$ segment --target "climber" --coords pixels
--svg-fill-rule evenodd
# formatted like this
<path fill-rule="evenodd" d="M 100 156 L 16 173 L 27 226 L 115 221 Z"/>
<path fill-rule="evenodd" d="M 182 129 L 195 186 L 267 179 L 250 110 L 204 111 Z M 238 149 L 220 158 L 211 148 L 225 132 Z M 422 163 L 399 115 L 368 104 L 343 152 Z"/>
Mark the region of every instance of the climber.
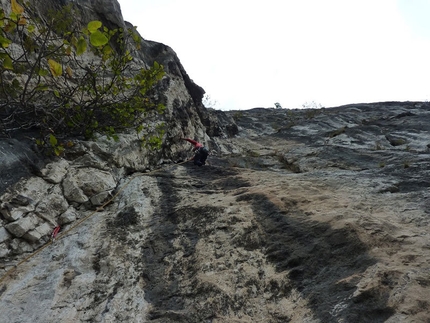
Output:
<path fill-rule="evenodd" d="M 193 149 L 192 149 L 195 153 L 194 157 L 191 159 L 194 161 L 194 165 L 196 165 L 200 166 L 205 165 L 206 160 L 209 153 L 208 149 L 198 142 L 189 138 L 182 138 L 180 139 L 185 140 L 189 142 L 194 145 Z"/>

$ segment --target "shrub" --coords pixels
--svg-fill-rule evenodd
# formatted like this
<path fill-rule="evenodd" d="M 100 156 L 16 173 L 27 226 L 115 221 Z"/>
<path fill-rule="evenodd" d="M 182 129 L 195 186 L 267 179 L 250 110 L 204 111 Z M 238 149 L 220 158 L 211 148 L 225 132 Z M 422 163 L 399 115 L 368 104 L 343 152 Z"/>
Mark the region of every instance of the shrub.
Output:
<path fill-rule="evenodd" d="M 238 121 L 243 118 L 243 112 L 239 111 L 238 111 L 234 113 L 233 118 L 235 121 Z"/>
<path fill-rule="evenodd" d="M 40 144 L 59 148 L 58 137 L 82 136 L 87 139 L 92 138 L 97 132 L 116 140 L 118 131 L 132 128 L 139 134 L 145 130 L 145 120 L 150 115 L 164 112 L 164 106 L 151 99 L 151 92 L 155 85 L 164 75 L 163 66 L 155 62 L 148 70 L 137 63 L 133 57 L 133 51 L 140 50 L 140 38 L 135 30 L 109 29 L 99 21 L 91 21 L 83 28 L 78 27 L 73 18 L 78 14 L 71 5 L 65 6 L 58 10 L 51 10 L 43 17 L 36 14 L 36 10 L 28 4 L 22 6 L 15 0 L 11 0 L 11 11 L 7 14 L 4 8 L 0 8 L 0 130 L 5 135 L 10 135 L 14 130 L 34 128 L 40 130 Z M 158 133 L 151 135 L 147 133 L 143 136 L 150 146 L 160 146 L 160 127 L 156 127 Z"/>

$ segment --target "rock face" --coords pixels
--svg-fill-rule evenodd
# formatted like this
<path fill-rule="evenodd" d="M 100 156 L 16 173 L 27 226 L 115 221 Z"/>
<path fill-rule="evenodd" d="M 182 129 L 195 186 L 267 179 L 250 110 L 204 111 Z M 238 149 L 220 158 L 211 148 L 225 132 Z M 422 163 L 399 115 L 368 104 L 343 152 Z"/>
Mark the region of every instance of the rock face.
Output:
<path fill-rule="evenodd" d="M 230 137 L 236 134 L 235 122 L 222 112 L 204 108 L 202 101 L 204 90 L 193 81 L 186 72 L 175 52 L 169 47 L 163 44 L 143 39 L 140 52 L 134 53 L 134 63 L 141 67 L 151 67 L 155 61 L 164 66 L 165 75 L 156 87 L 155 92 L 158 98 L 166 107 L 165 113 L 157 119 L 148 121 L 149 126 L 163 122 L 165 126 L 165 133 L 162 139 L 162 148 L 156 151 L 149 151 L 141 146 L 141 142 L 136 137 L 135 133 L 131 134 L 125 133 L 119 134 L 120 139 L 117 143 L 104 137 L 97 138 L 96 142 L 85 142 L 73 141 L 74 147 L 66 150 L 66 158 L 85 165 L 92 164 L 98 160 L 103 160 L 104 165 L 97 163 L 96 168 L 107 171 L 106 164 L 115 165 L 117 174 L 125 172 L 143 171 L 165 162 L 182 160 L 185 156 L 184 151 L 189 143 L 180 140 L 181 136 L 197 138 L 211 149 L 217 149 L 214 137 Z M 4 190 L 24 177 L 39 175 L 47 162 L 37 150 L 32 139 L 36 134 L 26 133 L 13 134 L 13 138 L 6 138 L 0 142 L 0 195 Z M 57 8 L 61 5 L 73 4 L 81 14 L 76 16 L 76 24 L 86 25 L 90 21 L 96 19 L 100 20 L 110 28 L 132 28 L 131 24 L 124 21 L 120 9 L 118 0 L 64 0 L 60 1 L 46 0 L 33 1 L 41 15 L 49 9 Z M 10 0 L 2 0 L 1 4 L 7 11 L 10 6 Z M 88 198 L 78 192 L 74 192 L 81 195 L 79 201 Z M 59 179 L 48 178 L 44 178 L 49 181 L 58 181 Z M 93 56 L 87 56 L 89 62 Z M 86 54 L 82 55 L 85 62 Z M 57 176 L 63 176 L 57 172 Z M 14 168 L 14 172 L 9 171 Z"/>
<path fill-rule="evenodd" d="M 46 160 L 31 146 L 30 133 L 0 141 L 0 323 L 53 322 L 313 322 L 430 322 L 430 245 L 429 240 L 430 104 L 420 102 L 359 104 L 336 108 L 299 110 L 265 109 L 223 112 L 205 108 L 201 102 L 204 91 L 190 79 L 173 50 L 164 44 L 144 40 L 141 52 L 135 57 L 137 64 L 151 65 L 155 60 L 166 67 L 166 75 L 158 86 L 157 93 L 166 105 L 166 112 L 162 119 L 168 128 L 159 151 L 147 151 L 141 148 L 134 135 L 123 133 L 117 143 L 101 137 L 94 141 L 75 141 L 60 158 Z M 131 27 L 122 18 L 117 0 L 77 1 L 62 0 L 62 5 L 72 1 L 82 9 L 81 22 L 97 18 L 110 26 Z M 197 138 L 210 148 L 209 165 L 198 167 L 188 162 L 190 145 L 179 138 L 188 136 Z M 58 2 L 40 0 L 41 10 Z M 54 241 L 50 235 L 59 224 L 62 229 Z"/>
<path fill-rule="evenodd" d="M 82 150 L 75 159 L 63 158 L 43 168 L 40 175 L 21 180 L 1 197 L 3 225 L 0 229 L 0 265 L 1 269 L 0 312 L 10 322 L 234 322 L 424 322 L 430 321 L 429 171 L 430 107 L 428 103 L 388 103 L 360 104 L 328 109 L 306 110 L 260 109 L 227 112 L 228 120 L 235 119 L 238 133 L 235 137 L 213 137 L 212 141 L 218 149 L 209 158 L 209 165 L 198 167 L 191 163 L 167 164 L 147 172 L 128 173 L 110 162 L 112 158 L 102 150 Z M 60 222 L 62 230 L 55 243 L 49 243 L 49 230 Z M 68 182 L 73 183 L 75 195 L 65 188 Z M 92 198 L 106 192 L 95 204 Z M 95 179 L 90 183 L 86 179 L 92 172 Z"/>

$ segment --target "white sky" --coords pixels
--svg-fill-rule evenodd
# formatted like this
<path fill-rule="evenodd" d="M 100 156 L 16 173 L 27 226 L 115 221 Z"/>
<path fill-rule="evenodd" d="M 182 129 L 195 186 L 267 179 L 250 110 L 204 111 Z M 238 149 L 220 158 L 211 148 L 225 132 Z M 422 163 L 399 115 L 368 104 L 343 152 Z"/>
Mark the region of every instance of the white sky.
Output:
<path fill-rule="evenodd" d="M 278 102 L 285 108 L 300 108 L 304 103 L 313 101 L 326 107 L 336 106 L 344 104 L 383 101 L 422 101 L 430 99 L 430 0 L 230 0 L 118 0 L 125 20 L 135 25 L 143 38 L 163 43 L 171 47 L 177 54 L 186 71 L 194 82 L 204 88 L 212 101 L 216 101 L 214 108 L 224 110 L 274 106 L 274 102 Z"/>

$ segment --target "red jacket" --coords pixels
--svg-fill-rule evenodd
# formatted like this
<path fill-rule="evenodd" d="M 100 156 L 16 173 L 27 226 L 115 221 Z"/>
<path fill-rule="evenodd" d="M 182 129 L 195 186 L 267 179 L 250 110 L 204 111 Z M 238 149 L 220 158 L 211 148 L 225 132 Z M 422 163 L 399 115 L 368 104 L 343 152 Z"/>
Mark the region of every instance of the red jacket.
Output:
<path fill-rule="evenodd" d="M 187 141 L 194 145 L 194 146 L 193 150 L 195 150 L 201 147 L 202 147 L 204 146 L 200 143 L 196 141 L 189 138 L 182 138 L 182 139 Z"/>

